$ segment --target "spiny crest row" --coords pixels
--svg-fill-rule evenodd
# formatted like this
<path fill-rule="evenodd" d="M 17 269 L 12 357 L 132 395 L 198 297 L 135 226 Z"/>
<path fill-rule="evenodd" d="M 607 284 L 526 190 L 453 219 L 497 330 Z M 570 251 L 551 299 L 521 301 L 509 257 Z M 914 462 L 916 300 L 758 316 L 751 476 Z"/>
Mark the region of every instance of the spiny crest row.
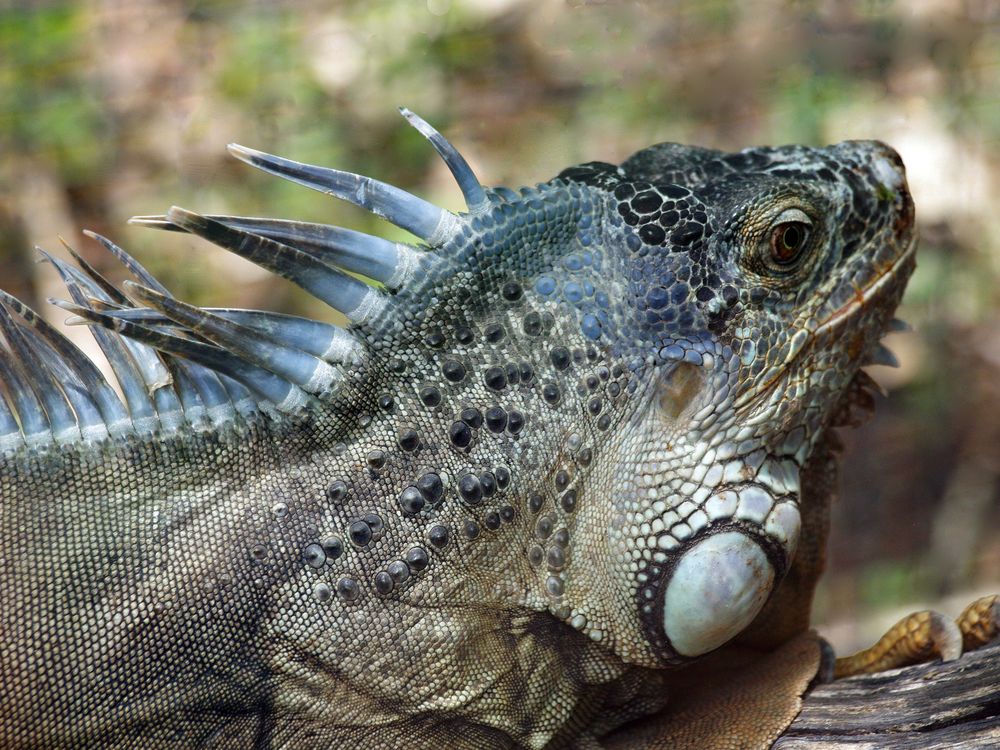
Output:
<path fill-rule="evenodd" d="M 51 445 L 89 444 L 130 435 L 171 435 L 183 430 L 211 430 L 265 416 L 298 415 L 335 392 L 347 369 L 361 362 L 362 342 L 341 328 L 318 321 L 266 311 L 195 307 L 176 299 L 128 253 L 104 237 L 86 231 L 116 257 L 135 278 L 118 288 L 67 246 L 78 267 L 38 250 L 57 270 L 73 301 L 49 300 L 74 314 L 69 323 L 88 323 L 119 383 L 124 402 L 83 352 L 20 300 L 0 290 L 0 385 L 0 456 Z M 389 308 L 391 296 L 345 272 L 354 272 L 380 282 L 389 291 L 399 290 L 435 253 L 335 226 L 270 219 L 199 215 L 174 206 L 165 215 L 134 217 L 131 223 L 198 235 L 290 280 L 347 317 L 359 330 L 377 324 Z M 298 163 L 233 144 L 228 150 L 240 160 L 265 171 L 356 204 L 415 234 L 434 249 L 455 233 L 457 216 L 395 187 L 361 175 Z M 490 200 L 464 158 L 441 134 L 409 110 L 400 110 L 409 123 L 428 139 L 454 175 L 472 215 L 484 212 Z"/>

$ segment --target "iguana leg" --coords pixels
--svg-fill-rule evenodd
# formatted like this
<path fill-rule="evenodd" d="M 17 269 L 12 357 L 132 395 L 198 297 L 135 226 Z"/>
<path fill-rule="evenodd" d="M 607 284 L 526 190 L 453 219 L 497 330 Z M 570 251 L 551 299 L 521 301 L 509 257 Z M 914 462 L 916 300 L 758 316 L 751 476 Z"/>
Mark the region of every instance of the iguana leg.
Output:
<path fill-rule="evenodd" d="M 874 645 L 853 655 L 836 659 L 834 678 L 882 671 L 925 661 L 938 656 L 945 661 L 956 659 L 966 650 L 972 650 L 994 639 L 1000 631 L 1000 596 L 993 595 L 978 599 L 966 608 L 955 622 L 934 611 L 922 611 L 906 616 L 898 622 Z"/>

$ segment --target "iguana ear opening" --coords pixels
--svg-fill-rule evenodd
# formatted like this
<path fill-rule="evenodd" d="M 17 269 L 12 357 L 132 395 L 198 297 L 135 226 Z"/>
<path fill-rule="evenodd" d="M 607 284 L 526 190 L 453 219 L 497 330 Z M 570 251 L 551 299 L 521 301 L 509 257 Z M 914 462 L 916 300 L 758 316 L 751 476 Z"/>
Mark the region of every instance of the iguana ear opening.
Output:
<path fill-rule="evenodd" d="M 680 362 L 668 368 L 659 379 L 657 391 L 657 402 L 659 413 L 665 420 L 672 422 L 680 417 L 684 412 L 689 411 L 703 387 L 707 378 L 707 372 L 705 367 L 685 362 Z"/>

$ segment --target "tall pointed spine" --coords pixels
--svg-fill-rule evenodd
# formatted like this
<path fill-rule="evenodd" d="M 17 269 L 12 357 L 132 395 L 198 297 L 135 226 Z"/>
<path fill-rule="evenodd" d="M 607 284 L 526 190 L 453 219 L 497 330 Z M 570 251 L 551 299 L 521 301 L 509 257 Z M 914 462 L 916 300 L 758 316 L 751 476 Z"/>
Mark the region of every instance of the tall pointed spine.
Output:
<path fill-rule="evenodd" d="M 31 326 L 17 321 L 6 305 L 0 303 L 0 327 L 12 348 L 19 356 L 23 365 L 32 375 L 36 390 L 44 405 L 57 440 L 61 442 L 73 442 L 82 438 L 91 439 L 103 439 L 108 433 L 104 420 L 86 387 L 63 359 L 53 353 L 44 341 Z"/>
<path fill-rule="evenodd" d="M 456 217 L 449 212 L 395 187 L 371 178 L 344 171 L 300 163 L 231 143 L 227 148 L 232 155 L 250 165 L 318 191 L 346 200 L 373 213 L 410 232 L 434 246 L 453 234 Z"/>
<path fill-rule="evenodd" d="M 66 310 L 113 330 L 131 339 L 142 342 L 156 349 L 180 356 L 220 372 L 239 382 L 272 404 L 278 411 L 296 415 L 315 403 L 314 399 L 296 385 L 265 369 L 245 361 L 221 348 L 189 339 L 159 332 L 141 325 L 118 319 L 82 306 L 59 301 L 53 302 Z"/>
<path fill-rule="evenodd" d="M 194 234 L 198 235 L 294 282 L 331 307 L 344 313 L 355 323 L 362 325 L 382 314 L 387 301 L 385 296 L 369 285 L 329 266 L 308 253 L 261 236 L 233 228 L 181 208 L 173 207 L 167 214 L 168 220 Z"/>
<path fill-rule="evenodd" d="M 308 253 L 325 263 L 379 281 L 392 291 L 398 290 L 415 275 L 423 258 L 427 255 L 411 245 L 395 242 L 352 230 L 330 225 L 284 220 L 221 215 L 208 215 L 204 217 L 232 228 L 255 234 Z M 174 231 L 186 231 L 163 216 L 132 216 L 130 224 Z"/>
<path fill-rule="evenodd" d="M 155 291 L 126 281 L 126 288 L 136 297 L 146 303 L 159 309 L 172 319 L 185 325 L 194 332 L 247 362 L 266 369 L 314 394 L 324 394 L 341 379 L 341 374 L 324 361 L 304 352 L 266 339 L 253 330 Z"/>
<path fill-rule="evenodd" d="M 0 391 L 0 455 L 6 452 L 16 450 L 24 444 L 24 438 L 18 421 L 4 394 Z M 0 371 L 0 383 L 4 377 Z M 0 356 L 6 354 L 0 350 Z"/>
<path fill-rule="evenodd" d="M 4 383 L 10 396 L 13 409 L 21 428 L 26 443 L 32 445 L 45 443 L 52 439 L 49 420 L 38 397 L 25 376 L 8 352 L 0 351 L 0 382 Z"/>
<path fill-rule="evenodd" d="M 490 205 L 485 191 L 466 160 L 457 149 L 434 128 L 416 114 L 404 107 L 400 107 L 399 111 L 408 122 L 430 142 L 451 172 L 464 196 L 469 213 L 474 214 L 483 213 Z"/>
<path fill-rule="evenodd" d="M 153 402 L 122 338 L 112 331 L 99 327 L 94 327 L 92 333 L 112 368 L 124 395 L 133 427 L 140 433 L 151 433 L 155 431 L 157 416 Z M 79 272 L 64 262 L 39 249 L 45 258 L 52 264 L 59 274 L 71 297 L 79 306 L 87 307 L 87 300 L 83 289 L 89 280 L 80 277 Z M 88 291 L 95 292 L 93 287 Z"/>
<path fill-rule="evenodd" d="M 75 375 L 75 380 L 67 372 L 61 375 L 64 383 L 73 382 L 93 400 L 109 433 L 113 435 L 122 434 L 132 429 L 128 413 L 118 396 L 92 361 L 54 327 L 42 318 L 33 310 L 12 296 L 0 290 L 0 301 L 10 308 L 35 330 L 51 349 L 53 354 L 49 362 L 59 361 Z"/>

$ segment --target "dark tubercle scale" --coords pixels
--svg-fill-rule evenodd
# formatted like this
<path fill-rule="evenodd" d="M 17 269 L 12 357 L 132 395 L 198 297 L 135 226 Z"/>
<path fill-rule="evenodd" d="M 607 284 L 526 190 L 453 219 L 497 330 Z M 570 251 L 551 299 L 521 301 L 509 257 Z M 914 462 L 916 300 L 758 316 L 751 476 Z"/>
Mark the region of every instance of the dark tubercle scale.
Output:
<path fill-rule="evenodd" d="M 446 547 L 450 540 L 450 532 L 447 526 L 440 525 L 434 525 L 430 530 L 428 534 L 428 538 L 432 546 L 440 549 Z"/>
<path fill-rule="evenodd" d="M 359 520 L 352 523 L 348 530 L 349 536 L 353 544 L 359 547 L 366 547 L 372 538 L 372 529 L 364 520 Z"/>
<path fill-rule="evenodd" d="M 360 591 L 386 598 L 405 596 L 432 570 L 436 557 L 457 555 L 506 533 L 559 611 L 559 593 L 567 566 L 568 526 L 575 522 L 588 469 L 592 464 L 601 417 L 615 415 L 615 397 L 623 392 L 630 371 L 561 311 L 546 280 L 529 277 L 497 281 L 492 302 L 477 298 L 473 290 L 437 291 L 451 315 L 460 314 L 462 323 L 420 312 L 413 320 L 415 342 L 413 352 L 397 351 L 389 364 L 398 385 L 380 392 L 371 411 L 373 418 L 367 441 L 387 433 L 388 438 L 360 453 L 368 474 L 356 481 L 350 476 L 329 483 L 326 499 L 353 506 L 355 515 L 319 531 L 345 539 L 353 552 L 330 554 L 318 540 L 303 553 L 313 568 L 323 554 L 322 575 L 334 564 L 341 578 L 326 579 L 335 595 L 329 601 L 352 601 L 341 592 L 341 579 L 354 580 Z M 360 507 L 388 494 L 396 499 L 388 511 L 397 515 L 381 531 L 374 530 Z M 543 451 L 559 440 L 567 443 L 559 467 L 543 482 L 537 471 L 536 445 Z M 560 282 L 570 301 L 602 300 L 597 275 L 593 283 Z M 353 575 L 357 554 L 369 549 L 383 567 L 364 575 Z M 594 260 L 579 253 L 566 260 L 571 268 L 593 268 Z"/>

